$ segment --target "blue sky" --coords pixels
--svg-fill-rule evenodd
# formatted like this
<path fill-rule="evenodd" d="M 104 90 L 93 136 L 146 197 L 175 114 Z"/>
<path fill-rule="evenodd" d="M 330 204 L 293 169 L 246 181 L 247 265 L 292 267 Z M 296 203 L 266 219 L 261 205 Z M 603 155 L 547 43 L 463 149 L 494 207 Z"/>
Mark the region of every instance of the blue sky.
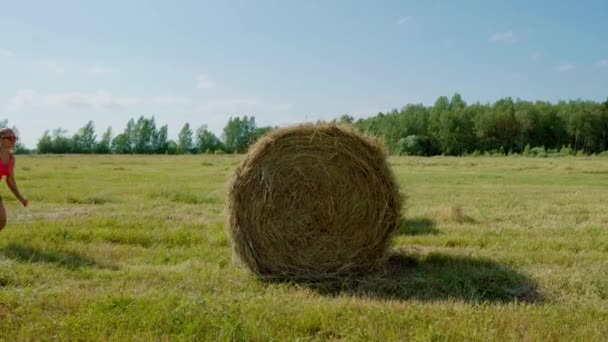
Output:
<path fill-rule="evenodd" d="M 174 138 L 186 121 L 196 128 L 205 124 L 218 135 L 231 115 L 254 115 L 259 125 L 278 125 L 332 118 L 344 113 L 363 118 L 411 103 L 432 104 L 438 96 L 459 92 L 467 102 L 491 102 L 506 96 L 530 100 L 588 99 L 602 101 L 608 97 L 608 1 L 287 1 L 4 1 L 0 6 L 0 116 L 19 128 L 22 142 L 32 148 L 45 130 L 63 127 L 71 135 L 89 120 L 94 120 L 99 134 L 111 125 L 116 133 L 123 130 L 129 118 L 155 116 L 158 125 L 168 124 L 170 137 Z"/>

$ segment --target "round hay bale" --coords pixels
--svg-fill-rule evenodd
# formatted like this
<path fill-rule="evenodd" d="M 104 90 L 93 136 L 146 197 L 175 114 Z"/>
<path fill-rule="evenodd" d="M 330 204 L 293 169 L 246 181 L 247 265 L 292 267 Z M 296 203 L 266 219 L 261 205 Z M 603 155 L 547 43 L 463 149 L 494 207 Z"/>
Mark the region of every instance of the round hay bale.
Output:
<path fill-rule="evenodd" d="M 272 131 L 252 146 L 237 168 L 230 185 L 227 201 L 228 227 L 234 252 L 252 272 L 263 277 L 322 277 L 367 272 L 384 263 L 392 233 L 398 229 L 400 220 L 401 197 L 392 173 L 387 163 L 385 150 L 379 142 L 365 137 L 353 130 L 333 124 L 301 125 Z"/>

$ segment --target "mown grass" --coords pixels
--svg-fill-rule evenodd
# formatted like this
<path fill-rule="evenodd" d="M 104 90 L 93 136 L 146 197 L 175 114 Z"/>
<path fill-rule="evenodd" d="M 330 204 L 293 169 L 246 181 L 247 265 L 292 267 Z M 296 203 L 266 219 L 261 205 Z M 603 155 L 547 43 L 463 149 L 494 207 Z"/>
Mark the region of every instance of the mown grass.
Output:
<path fill-rule="evenodd" d="M 0 234 L 0 340 L 20 340 L 280 340 L 606 340 L 608 328 L 608 158 L 391 158 L 390 163 L 407 198 L 400 229 L 393 239 L 394 253 L 384 269 L 366 276 L 312 281 L 283 280 L 261 281 L 233 263 L 224 224 L 223 204 L 230 175 L 239 157 L 230 156 L 65 156 L 19 156 L 17 175 L 19 186 L 30 200 L 31 208 L 21 208 L 5 188 L 1 190 L 9 217 L 9 224 Z"/>

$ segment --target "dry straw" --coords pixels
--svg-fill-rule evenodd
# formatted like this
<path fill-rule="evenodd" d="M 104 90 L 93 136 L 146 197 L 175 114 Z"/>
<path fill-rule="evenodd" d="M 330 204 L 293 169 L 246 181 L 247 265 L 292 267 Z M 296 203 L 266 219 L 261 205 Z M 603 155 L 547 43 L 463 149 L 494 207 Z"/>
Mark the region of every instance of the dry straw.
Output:
<path fill-rule="evenodd" d="M 386 154 L 382 144 L 351 129 L 331 123 L 301 125 L 272 131 L 253 146 L 237 168 L 231 182 L 227 202 L 229 232 L 235 253 L 252 272 L 262 277 L 323 277 L 367 272 L 384 263 L 391 236 L 399 227 L 401 200 L 397 184 L 386 161 Z"/>

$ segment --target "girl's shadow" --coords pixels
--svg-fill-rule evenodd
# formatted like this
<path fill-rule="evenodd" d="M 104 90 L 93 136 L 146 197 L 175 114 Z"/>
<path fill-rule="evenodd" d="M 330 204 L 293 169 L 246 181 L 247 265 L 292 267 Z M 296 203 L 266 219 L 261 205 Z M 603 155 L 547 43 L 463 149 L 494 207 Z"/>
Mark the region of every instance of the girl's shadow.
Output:
<path fill-rule="evenodd" d="M 55 264 L 62 267 L 70 269 L 93 267 L 116 270 L 118 268 L 114 265 L 101 264 L 92 259 L 73 252 L 50 250 L 42 250 L 37 248 L 15 244 L 12 243 L 0 250 L 5 257 L 19 262 L 28 263 L 48 263 Z"/>

